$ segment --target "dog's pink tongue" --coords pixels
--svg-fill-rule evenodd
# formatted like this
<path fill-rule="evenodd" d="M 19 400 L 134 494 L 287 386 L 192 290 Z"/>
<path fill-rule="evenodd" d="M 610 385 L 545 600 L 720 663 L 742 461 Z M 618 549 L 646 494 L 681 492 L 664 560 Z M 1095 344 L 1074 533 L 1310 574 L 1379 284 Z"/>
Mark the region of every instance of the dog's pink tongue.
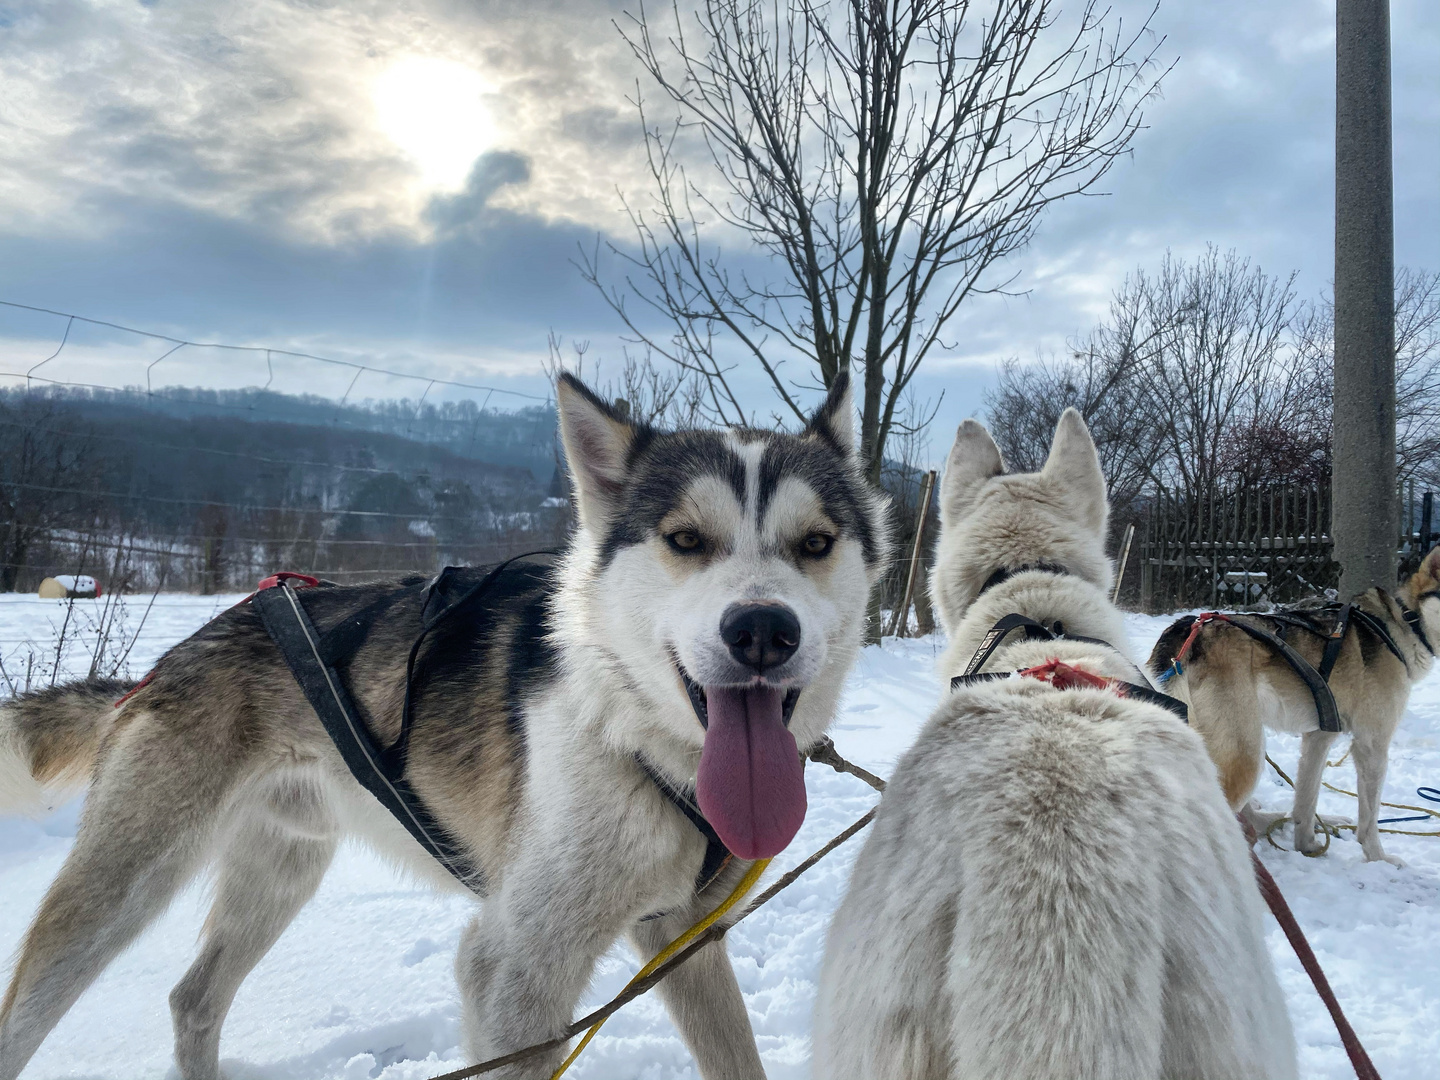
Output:
<path fill-rule="evenodd" d="M 785 848 L 801 826 L 807 807 L 802 765 L 795 740 L 785 726 L 782 713 L 783 691 L 765 688 L 706 687 L 708 726 L 697 774 L 697 798 L 701 811 L 731 852 L 746 860 L 773 857 Z"/>

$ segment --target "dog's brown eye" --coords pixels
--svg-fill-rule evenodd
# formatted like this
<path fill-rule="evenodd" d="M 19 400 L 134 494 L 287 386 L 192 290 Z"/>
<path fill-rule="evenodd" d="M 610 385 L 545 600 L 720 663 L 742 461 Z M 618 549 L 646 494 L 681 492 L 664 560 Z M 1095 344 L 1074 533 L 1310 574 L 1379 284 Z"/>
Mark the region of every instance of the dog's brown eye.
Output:
<path fill-rule="evenodd" d="M 806 555 L 814 557 L 822 557 L 828 554 L 833 546 L 834 537 L 827 534 L 817 532 L 807 535 L 802 544 L 802 549 Z"/>
<path fill-rule="evenodd" d="M 680 553 L 691 554 L 703 551 L 704 543 L 703 538 L 696 532 L 692 530 L 678 530 L 667 535 L 666 539 L 672 549 Z"/>

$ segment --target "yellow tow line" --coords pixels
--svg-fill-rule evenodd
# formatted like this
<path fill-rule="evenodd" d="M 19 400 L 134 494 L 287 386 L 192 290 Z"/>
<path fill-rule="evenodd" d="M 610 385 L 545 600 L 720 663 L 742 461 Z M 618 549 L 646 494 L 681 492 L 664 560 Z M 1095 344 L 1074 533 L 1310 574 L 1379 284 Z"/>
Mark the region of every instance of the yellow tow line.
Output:
<path fill-rule="evenodd" d="M 1337 835 L 1340 830 L 1357 830 L 1356 824 L 1331 824 L 1321 821 L 1317 812 L 1317 823 L 1325 837 L 1325 844 L 1319 851 L 1302 853 L 1314 857 L 1325 854 L 1328 850 L 1332 835 Z M 1426 814 L 1440 822 L 1440 812 L 1428 807 L 1382 801 L 1379 805 Z M 1435 837 L 1440 835 L 1440 831 L 1422 831 L 1387 828 L 1377 828 L 1377 832 L 1392 835 Z M 1284 782 L 1293 789 L 1295 785 L 1290 776 L 1267 754 L 1266 760 Z M 1272 823 L 1264 836 L 1273 847 L 1279 847 L 1270 835 L 1291 818 L 1285 816 Z M 1331 791 L 1358 799 L 1357 793 L 1339 787 L 1322 780 L 1322 786 Z M 1337 766 L 1343 763 L 1350 752 L 1348 747 L 1345 754 L 1336 762 L 1326 762 L 1326 766 Z"/>
<path fill-rule="evenodd" d="M 650 975 L 668 959 L 709 928 L 722 917 L 751 890 L 772 860 L 768 858 L 755 861 L 728 897 L 710 913 L 700 919 L 663 949 L 627 983 L 626 989 Z M 574 1049 L 552 1076 L 550 1080 L 558 1080 L 568 1069 L 603 1025 L 608 1016 L 598 1021 L 588 1029 Z"/>

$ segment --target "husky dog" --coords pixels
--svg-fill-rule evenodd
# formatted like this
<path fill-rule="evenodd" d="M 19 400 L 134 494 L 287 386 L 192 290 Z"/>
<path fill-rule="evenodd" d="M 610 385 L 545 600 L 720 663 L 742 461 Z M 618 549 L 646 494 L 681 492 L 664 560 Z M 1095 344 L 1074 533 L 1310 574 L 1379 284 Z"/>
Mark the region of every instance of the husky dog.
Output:
<path fill-rule="evenodd" d="M 1216 764 L 1227 800 L 1261 833 L 1287 816 L 1294 821 L 1294 847 L 1303 852 L 1318 852 L 1316 805 L 1328 751 L 1338 733 L 1319 730 L 1314 698 L 1302 680 L 1271 647 L 1222 622 L 1205 623 L 1180 665 L 1173 664 L 1196 619 L 1192 616 L 1175 622 L 1159 639 L 1148 662 L 1152 672 L 1175 671 L 1166 688 L 1190 704 L 1191 718 Z M 1357 620 L 1350 625 L 1328 680 L 1343 729 L 1351 734 L 1357 781 L 1358 821 L 1356 835 L 1366 859 L 1404 864 L 1384 851 L 1377 826 L 1390 742 L 1403 714 L 1412 685 L 1431 670 L 1440 638 L 1440 547 L 1430 551 L 1417 570 L 1395 593 L 1371 588 L 1353 602 L 1389 636 L 1386 642 Z M 1249 801 L 1264 763 L 1264 727 L 1303 735 L 1291 814 L 1265 813 Z M 1273 616 L 1262 614 L 1236 616 L 1283 633 L 1287 643 L 1314 667 L 1320 667 L 1326 636 L 1336 627 L 1337 613 L 1328 607 L 1301 604 Z"/>
<path fill-rule="evenodd" d="M 1285 1080 L 1297 1076 L 1293 1036 L 1261 928 L 1265 914 L 1247 849 L 1203 745 L 1171 711 L 1101 688 L 1060 689 L 1032 677 L 971 681 L 950 693 L 897 766 L 829 934 L 817 1002 L 815 1076 L 834 1080 Z M 996 623 L 1009 613 L 1021 613 L 1072 638 L 1003 642 L 984 669 L 998 673 L 1043 666 L 1069 671 L 1083 688 L 1103 679 L 1137 680 L 1118 611 L 1107 601 L 1113 571 L 1105 554 L 1106 488 L 1090 433 L 1074 409 L 1062 414 L 1044 469 L 1035 474 L 1005 475 L 999 448 L 980 424 L 967 420 L 959 429 L 941 487 L 942 537 L 930 583 L 937 610 L 951 639 L 938 667 L 943 678 L 959 674 Z"/>
<path fill-rule="evenodd" d="M 480 1060 L 551 1038 L 568 1024 L 598 958 L 622 934 L 647 958 L 727 895 L 752 859 L 774 855 L 792 839 L 806 811 L 800 754 L 825 732 L 860 644 L 867 597 L 888 549 L 882 497 L 865 481 L 854 444 L 851 397 L 842 378 L 802 433 L 660 431 L 628 421 L 568 375 L 558 385 L 561 433 L 578 503 L 578 532 L 554 571 L 505 598 L 493 617 L 420 660 L 435 670 L 418 690 L 405 779 L 489 882 L 489 894 L 463 937 L 457 963 L 468 1052 Z M 356 835 L 447 888 L 457 885 L 352 777 L 253 609 L 240 604 L 170 651 L 122 708 L 110 707 L 122 687 L 79 685 L 20 698 L 0 709 L 0 795 L 11 809 L 51 798 L 54 788 L 89 778 L 89 794 L 73 849 L 30 926 L 0 1012 L 0 1079 L 13 1080 L 54 1025 L 103 968 L 210 862 L 219 878 L 199 957 L 171 994 L 179 1074 L 188 1080 L 216 1078 L 220 1027 L 239 984 L 315 891 L 341 838 Z M 368 604 L 385 609 L 341 673 L 376 740 L 388 746 L 400 728 L 407 653 L 420 628 L 422 579 L 396 584 L 314 588 L 296 594 L 321 633 Z M 745 1008 L 723 946 L 715 945 L 663 982 L 661 994 L 704 1076 L 717 1080 L 764 1077 Z M 693 795 L 734 858 L 700 894 L 695 893 L 708 842 L 659 785 Z M 559 1050 L 492 1075 L 548 1078 L 559 1063 Z"/>

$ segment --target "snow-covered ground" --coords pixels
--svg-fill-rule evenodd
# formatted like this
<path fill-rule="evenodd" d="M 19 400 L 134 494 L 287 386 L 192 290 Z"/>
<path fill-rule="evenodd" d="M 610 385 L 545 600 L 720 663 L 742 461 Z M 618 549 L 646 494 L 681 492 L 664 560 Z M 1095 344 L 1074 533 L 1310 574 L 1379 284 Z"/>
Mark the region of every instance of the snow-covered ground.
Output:
<path fill-rule="evenodd" d="M 366 849 L 344 849 L 319 892 L 241 989 L 224 1031 L 221 1054 L 231 1078 L 418 1080 L 462 1066 L 451 964 L 459 934 L 473 908 L 464 898 L 439 898 L 399 876 Z M 1416 1080 L 1434 1075 L 1440 1056 L 1440 839 L 1386 837 L 1388 850 L 1408 861 L 1408 869 L 1364 862 L 1353 840 L 1336 841 L 1326 857 L 1311 860 L 1261 844 L 1261 853 L 1296 912 L 1354 1025 L 1386 1080 Z M 104 1077 L 119 1080 L 173 1076 L 167 994 L 192 959 L 209 896 L 203 883 L 185 892 L 166 915 L 108 969 L 62 1021 L 23 1074 L 26 1079 Z M 810 1015 L 824 931 L 860 844 L 857 839 L 730 934 L 729 946 L 772 1080 L 808 1076 Z M 884 776 L 916 735 L 940 690 L 931 668 L 941 642 L 923 638 L 865 650 L 832 735 L 844 755 Z M 0 955 L 10 954 L 72 843 L 78 808 L 71 804 L 43 822 L 0 819 Z M 593 1079 L 695 1077 L 692 1063 L 655 998 L 647 996 L 613 1017 L 569 1075 Z M 1440 785 L 1440 673 L 1418 686 L 1392 750 L 1386 798 L 1411 803 L 1418 784 Z M 1268 941 L 1289 1000 L 1305 1077 L 1352 1076 L 1331 1022 L 1277 927 Z M 804 829 L 774 871 L 793 865 L 864 812 L 877 797 L 858 781 L 812 765 L 807 774 L 811 808 Z M 141 674 L 161 652 L 239 597 L 160 596 L 128 663 Z M 13 676 L 15 651 L 27 637 L 45 643 L 64 615 L 58 602 L 0 595 L 0 647 Z M 598 1004 L 618 991 L 637 965 L 634 957 L 620 947 L 604 959 L 585 1002 Z M 1138 650 L 1145 653 L 1168 619 L 1131 616 L 1127 627 Z M 1259 791 L 1266 806 L 1288 806 L 1288 791 L 1270 774 Z M 1271 754 L 1292 770 L 1299 742 L 1272 736 Z M 1321 807 L 1328 813 L 1353 814 L 1353 800 L 1327 793 Z M 1327 778 L 1353 791 L 1353 770 L 1347 761 Z M 83 675 L 90 662 L 78 646 L 64 666 Z"/>

